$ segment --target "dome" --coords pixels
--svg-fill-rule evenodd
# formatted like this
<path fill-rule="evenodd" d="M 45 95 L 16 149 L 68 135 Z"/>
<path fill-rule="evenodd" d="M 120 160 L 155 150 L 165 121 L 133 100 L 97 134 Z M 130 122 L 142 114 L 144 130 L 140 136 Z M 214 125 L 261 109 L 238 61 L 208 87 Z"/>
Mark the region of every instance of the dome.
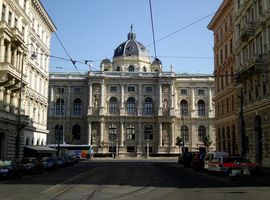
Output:
<path fill-rule="evenodd" d="M 152 63 L 152 65 L 157 65 L 162 66 L 162 64 L 161 60 L 160 60 L 157 58 L 156 57 Z"/>
<path fill-rule="evenodd" d="M 102 64 L 111 64 L 111 61 L 110 60 L 106 58 L 107 59 L 103 59 L 101 63 Z"/>
<path fill-rule="evenodd" d="M 117 47 L 114 52 L 114 58 L 122 56 L 144 56 L 149 57 L 148 52 L 144 46 L 144 45 L 137 41 L 136 40 L 136 34 L 131 30 L 128 34 L 127 40 L 128 41 L 124 42 Z"/>

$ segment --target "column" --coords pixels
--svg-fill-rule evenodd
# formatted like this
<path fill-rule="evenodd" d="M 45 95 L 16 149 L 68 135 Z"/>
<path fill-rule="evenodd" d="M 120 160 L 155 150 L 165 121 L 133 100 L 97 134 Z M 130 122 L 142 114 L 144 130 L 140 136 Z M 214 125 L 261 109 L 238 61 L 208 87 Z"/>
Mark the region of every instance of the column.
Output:
<path fill-rule="evenodd" d="M 91 145 L 92 138 L 91 127 L 91 122 L 89 122 L 88 125 L 88 144 Z"/>
<path fill-rule="evenodd" d="M 209 89 L 209 111 L 212 111 L 213 110 L 212 103 L 212 92 L 211 88 L 207 88 Z"/>
<path fill-rule="evenodd" d="M 5 91 L 4 87 L 0 87 L 0 109 L 3 109 L 4 101 L 4 91 Z"/>
<path fill-rule="evenodd" d="M 10 107 L 10 111 L 11 113 L 15 113 L 15 109 L 16 103 L 17 98 L 15 93 L 13 93 L 11 94 Z"/>
<path fill-rule="evenodd" d="M 120 125 L 121 127 L 121 132 L 120 143 L 120 147 L 123 147 L 124 135 L 124 124 L 122 121 Z"/>
<path fill-rule="evenodd" d="M 171 125 L 171 147 L 175 147 L 175 125 L 174 120 L 172 120 Z"/>
<path fill-rule="evenodd" d="M 142 133 L 141 120 L 139 120 L 138 125 L 138 138 L 137 142 L 138 140 L 137 145 L 138 143 L 137 148 L 137 155 L 141 155 L 142 151 L 142 136 L 141 138 Z"/>
<path fill-rule="evenodd" d="M 50 91 L 51 89 L 51 102 L 54 102 L 54 86 L 51 86 Z M 45 86 L 44 85 L 44 87 L 45 87 Z"/>
<path fill-rule="evenodd" d="M 163 146 L 162 141 L 162 123 L 159 123 L 159 147 L 162 147 Z"/>
<path fill-rule="evenodd" d="M 100 123 L 100 143 L 101 145 L 104 141 L 104 124 L 103 119 Z"/>
<path fill-rule="evenodd" d="M 125 97 L 124 84 L 121 84 L 121 104 L 120 113 L 123 114 L 124 114 L 124 103 L 125 99 L 124 101 Z"/>
<path fill-rule="evenodd" d="M 104 79 L 103 82 L 101 84 L 101 97 L 100 102 L 101 100 L 100 113 L 98 113 L 102 115 L 104 110 L 104 106 L 105 96 L 105 90 Z"/>
<path fill-rule="evenodd" d="M 159 83 L 159 104 L 158 115 L 161 116 L 162 116 L 163 112 L 162 111 L 163 106 L 162 103 L 162 85 L 163 84 Z"/>
<path fill-rule="evenodd" d="M 174 103 L 175 105 L 174 101 L 175 103 L 174 98 L 175 94 L 174 93 L 174 86 L 172 82 L 170 89 L 171 87 L 170 93 L 170 97 L 171 101 L 170 106 L 170 116 L 173 116 L 174 114 Z"/>
<path fill-rule="evenodd" d="M 4 62 L 5 60 L 5 52 L 6 54 L 5 49 L 4 42 L 4 38 L 0 38 L 0 62 Z"/>
<path fill-rule="evenodd" d="M 192 86 L 191 91 L 191 111 L 195 111 L 195 98 L 194 89 Z"/>
<path fill-rule="evenodd" d="M 11 63 L 11 45 L 12 44 L 8 43 L 7 48 L 7 53 L 6 51 L 7 55 L 7 61 L 5 62 Z"/>
<path fill-rule="evenodd" d="M 89 83 L 89 107 L 92 107 L 92 83 Z"/>
<path fill-rule="evenodd" d="M 6 92 L 4 106 L 5 104 L 5 109 L 8 113 L 10 110 L 10 98 L 11 92 L 12 91 L 8 90 Z"/>
<path fill-rule="evenodd" d="M 13 64 L 16 70 L 17 68 L 18 70 L 17 63 L 17 50 L 15 47 L 13 57 L 13 61 L 14 63 Z"/>
<path fill-rule="evenodd" d="M 142 85 L 140 84 L 138 84 L 138 107 L 137 105 L 138 112 L 138 116 L 141 116 L 142 114 L 142 101 L 141 103 L 142 93 L 141 89 Z"/>

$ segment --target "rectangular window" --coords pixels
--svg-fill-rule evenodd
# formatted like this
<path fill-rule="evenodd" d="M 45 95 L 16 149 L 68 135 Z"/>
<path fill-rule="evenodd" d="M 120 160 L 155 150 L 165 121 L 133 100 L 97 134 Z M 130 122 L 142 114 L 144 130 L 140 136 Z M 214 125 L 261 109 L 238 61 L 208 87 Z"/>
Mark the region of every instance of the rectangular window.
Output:
<path fill-rule="evenodd" d="M 77 95 L 81 94 L 81 88 L 75 88 L 74 91 L 75 94 Z"/>
<path fill-rule="evenodd" d="M 64 92 L 64 88 L 60 87 L 58 88 L 57 89 L 57 93 L 59 94 L 63 94 Z"/>
<path fill-rule="evenodd" d="M 146 92 L 150 93 L 151 91 L 152 93 L 152 87 L 146 87 Z"/>
<path fill-rule="evenodd" d="M 187 90 L 185 89 L 181 89 L 181 95 L 187 95 Z"/>
<path fill-rule="evenodd" d="M 116 92 L 117 91 L 117 87 L 115 86 L 111 86 L 110 89 L 111 92 Z"/>
<path fill-rule="evenodd" d="M 8 19 L 8 25 L 11 26 L 12 14 L 13 13 L 9 12 Z"/>
<path fill-rule="evenodd" d="M 135 92 L 135 87 L 133 86 L 128 86 L 128 92 Z"/>
<path fill-rule="evenodd" d="M 198 91 L 198 95 L 204 95 L 204 90 L 200 89 Z"/>
<path fill-rule="evenodd" d="M 14 20 L 14 27 L 18 27 L 18 19 L 16 17 Z"/>

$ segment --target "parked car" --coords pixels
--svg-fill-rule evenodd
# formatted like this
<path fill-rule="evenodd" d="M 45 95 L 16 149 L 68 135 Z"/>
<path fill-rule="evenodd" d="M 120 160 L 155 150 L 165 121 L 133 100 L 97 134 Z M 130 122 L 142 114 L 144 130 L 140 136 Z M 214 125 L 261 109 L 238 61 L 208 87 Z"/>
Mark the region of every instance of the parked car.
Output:
<path fill-rule="evenodd" d="M 60 168 L 66 167 L 66 161 L 64 157 L 57 157 L 56 160 L 57 166 Z"/>
<path fill-rule="evenodd" d="M 204 153 L 206 152 L 201 152 L 196 154 L 195 154 L 191 162 L 191 167 L 196 170 L 200 170 L 204 169 L 204 159 L 206 154 Z"/>
<path fill-rule="evenodd" d="M 72 158 L 71 156 L 65 156 L 64 158 L 66 162 L 66 166 L 73 166 L 75 162 Z"/>
<path fill-rule="evenodd" d="M 229 173 L 234 169 L 239 169 L 244 170 L 244 168 L 250 169 L 249 170 L 249 172 L 252 173 L 257 173 L 261 171 L 261 168 L 259 164 L 255 163 L 254 163 L 243 157 L 239 156 L 230 156 L 228 157 L 222 157 L 213 159 L 212 162 L 209 163 L 209 167 L 208 170 L 211 171 L 217 171 L 222 172 Z"/>
<path fill-rule="evenodd" d="M 42 161 L 44 168 L 44 170 L 50 170 L 57 169 L 58 167 L 56 159 L 52 157 L 44 157 L 43 156 Z"/>
<path fill-rule="evenodd" d="M 21 161 L 22 166 L 23 168 L 23 172 L 26 174 L 34 174 L 43 172 L 44 165 L 43 164 L 41 160 L 37 158 L 23 158 Z"/>
<path fill-rule="evenodd" d="M 22 166 L 18 160 L 0 160 L 0 177 L 12 178 L 17 177 L 21 177 L 22 175 L 23 170 Z"/>
<path fill-rule="evenodd" d="M 195 155 L 199 153 L 197 152 L 185 152 L 181 154 L 180 154 L 178 158 L 178 163 L 185 166 L 186 167 L 190 167 L 191 163 L 192 160 Z"/>
<path fill-rule="evenodd" d="M 209 163 L 212 162 L 213 159 L 223 157 L 227 157 L 230 155 L 226 152 L 207 152 L 204 158 L 204 169 L 208 169 Z"/>

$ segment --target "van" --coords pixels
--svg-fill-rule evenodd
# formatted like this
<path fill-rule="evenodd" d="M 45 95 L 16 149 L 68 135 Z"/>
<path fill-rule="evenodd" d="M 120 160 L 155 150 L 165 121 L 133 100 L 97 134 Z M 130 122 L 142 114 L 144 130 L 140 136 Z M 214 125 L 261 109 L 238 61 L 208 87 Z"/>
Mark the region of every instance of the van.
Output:
<path fill-rule="evenodd" d="M 225 157 L 229 156 L 230 155 L 226 152 L 207 152 L 204 158 L 204 169 L 208 169 L 209 167 L 209 162 L 213 162 L 211 161 L 216 158 Z"/>

